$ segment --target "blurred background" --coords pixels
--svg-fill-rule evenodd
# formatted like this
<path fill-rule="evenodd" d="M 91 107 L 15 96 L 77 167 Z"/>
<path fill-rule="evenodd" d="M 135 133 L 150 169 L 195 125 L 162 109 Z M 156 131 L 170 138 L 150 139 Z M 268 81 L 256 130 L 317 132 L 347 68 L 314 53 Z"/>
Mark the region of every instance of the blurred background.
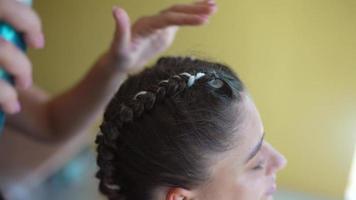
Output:
<path fill-rule="evenodd" d="M 225 63 L 232 67 L 246 83 L 253 96 L 263 118 L 267 135 L 267 140 L 286 156 L 289 162 L 287 167 L 279 176 L 280 191 L 275 199 L 295 200 L 312 199 L 344 199 L 348 187 L 350 196 L 356 189 L 351 189 L 351 174 L 352 162 L 355 151 L 356 129 L 356 1 L 352 0 L 217 0 L 219 10 L 207 26 L 193 29 L 185 28 L 180 31 L 173 46 L 166 55 L 192 55 Z M 30 56 L 34 63 L 34 74 L 36 83 L 53 94 L 57 94 L 72 86 L 87 72 L 95 60 L 108 46 L 111 40 L 114 28 L 114 22 L 111 15 L 112 5 L 118 5 L 126 9 L 133 21 L 139 16 L 152 14 L 173 3 L 189 2 L 181 0 L 151 0 L 147 1 L 129 0 L 90 0 L 82 1 L 62 0 L 58 1 L 34 0 L 34 6 L 42 18 L 46 37 L 46 49 L 39 51 L 30 51 Z M 93 151 L 89 150 L 79 154 L 78 158 L 71 162 L 72 169 L 84 170 L 74 183 L 58 184 L 50 178 L 44 186 L 63 185 L 54 190 L 46 190 L 47 194 L 33 193 L 46 200 L 49 191 L 51 199 L 56 195 L 68 195 L 58 199 L 98 199 L 96 182 L 93 176 L 95 165 Z M 97 131 L 97 127 L 93 125 L 93 138 Z"/>

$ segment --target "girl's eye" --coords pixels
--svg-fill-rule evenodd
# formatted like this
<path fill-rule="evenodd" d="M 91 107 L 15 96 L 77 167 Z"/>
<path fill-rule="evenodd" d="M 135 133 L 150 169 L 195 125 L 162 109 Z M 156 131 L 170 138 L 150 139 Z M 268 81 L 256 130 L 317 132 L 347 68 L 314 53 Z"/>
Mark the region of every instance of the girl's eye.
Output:
<path fill-rule="evenodd" d="M 264 167 L 264 161 L 259 161 L 257 165 L 251 169 L 257 171 L 259 170 L 262 170 Z"/>

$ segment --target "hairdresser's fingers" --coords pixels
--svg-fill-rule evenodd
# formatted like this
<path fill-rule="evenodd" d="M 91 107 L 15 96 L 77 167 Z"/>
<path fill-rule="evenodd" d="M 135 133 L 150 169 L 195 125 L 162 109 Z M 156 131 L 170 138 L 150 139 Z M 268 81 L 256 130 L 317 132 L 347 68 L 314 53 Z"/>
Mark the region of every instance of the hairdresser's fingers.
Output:
<path fill-rule="evenodd" d="M 162 13 L 174 11 L 173 12 L 185 13 L 187 14 L 206 15 L 210 15 L 216 12 L 217 8 L 217 7 L 215 3 L 207 4 L 209 3 L 201 3 L 197 4 L 185 4 L 175 5 L 169 8 L 162 11 L 161 11 Z"/>
<path fill-rule="evenodd" d="M 170 12 L 166 12 L 168 13 L 161 13 L 161 14 L 148 17 L 141 18 L 138 22 L 138 23 L 134 25 L 133 30 L 134 34 L 137 34 L 143 36 L 150 33 L 154 32 L 155 30 L 162 29 L 172 26 L 193 26 L 202 25 L 208 22 L 208 17 L 206 16 L 195 15 L 182 13 Z"/>
<path fill-rule="evenodd" d="M 20 111 L 20 104 L 19 104 L 17 92 L 15 90 L 12 86 L 3 80 L 0 80 L 0 110 L 5 112 L 6 113 L 10 114 L 14 114 Z"/>
<path fill-rule="evenodd" d="M 216 4 L 216 1 L 214 0 L 198 0 L 193 3 L 195 4 Z"/>
<path fill-rule="evenodd" d="M 32 68 L 31 63 L 26 55 L 22 52 L 16 47 L 3 39 L 0 39 L 0 67 L 10 74 L 15 78 L 15 82 L 16 86 L 20 88 L 25 89 L 31 86 L 32 84 Z"/>
<path fill-rule="evenodd" d="M 128 45 L 129 46 L 131 38 L 131 26 L 129 17 L 127 13 L 124 9 L 117 7 L 113 7 L 113 16 L 115 20 L 116 25 L 116 29 L 114 39 L 114 44 L 119 46 L 115 48 L 119 48 L 121 50 L 127 49 Z"/>
<path fill-rule="evenodd" d="M 10 24 L 18 31 L 24 33 L 25 40 L 28 45 L 33 48 L 43 48 L 45 42 L 40 19 L 38 15 L 34 11 L 33 9 L 16 1 L 12 0 L 0 0 L 0 20 L 6 22 Z"/>

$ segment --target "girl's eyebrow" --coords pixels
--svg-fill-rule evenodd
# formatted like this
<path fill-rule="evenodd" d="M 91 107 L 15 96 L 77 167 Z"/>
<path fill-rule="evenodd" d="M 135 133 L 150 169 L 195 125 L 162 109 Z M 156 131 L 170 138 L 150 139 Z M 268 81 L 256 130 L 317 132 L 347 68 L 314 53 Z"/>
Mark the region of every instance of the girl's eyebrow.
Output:
<path fill-rule="evenodd" d="M 262 146 L 265 134 L 264 132 L 263 135 L 260 140 L 259 142 L 253 149 L 246 160 L 246 163 L 254 157 L 258 153 Z"/>

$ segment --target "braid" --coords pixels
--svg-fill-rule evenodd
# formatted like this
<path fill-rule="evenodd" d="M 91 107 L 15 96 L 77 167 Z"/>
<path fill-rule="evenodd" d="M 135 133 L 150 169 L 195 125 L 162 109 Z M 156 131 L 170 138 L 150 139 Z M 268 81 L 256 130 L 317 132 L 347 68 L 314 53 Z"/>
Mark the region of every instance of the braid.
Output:
<path fill-rule="evenodd" d="M 97 161 L 97 165 L 100 166 L 96 176 L 100 181 L 99 188 L 101 192 L 107 196 L 109 200 L 125 199 L 128 195 L 126 193 L 128 189 L 124 187 L 128 185 L 123 182 L 124 177 L 118 177 L 120 173 L 117 152 L 120 147 L 120 130 L 124 125 L 126 123 L 132 123 L 134 119 L 140 118 L 146 111 L 150 111 L 156 103 L 162 102 L 167 98 L 177 96 L 188 87 L 187 81 L 189 81 L 189 77 L 181 75 L 175 75 L 167 80 L 163 80 L 156 86 L 150 87 L 152 88 L 147 91 L 140 92 L 135 95 L 133 99 L 126 103 L 121 103 L 119 106 L 117 100 L 113 99 L 108 106 L 107 111 L 104 116 L 104 120 L 100 126 L 100 130 L 102 134 L 98 135 L 96 141 L 98 154 Z"/>
<path fill-rule="evenodd" d="M 210 105 L 219 105 L 215 102 L 229 102 L 221 99 L 232 96 L 242 90 L 239 80 L 226 68 L 218 64 L 208 63 L 197 60 L 182 58 L 171 59 L 163 58 L 157 62 L 154 70 L 147 69 L 139 76 L 129 78 L 110 102 L 105 111 L 103 121 L 100 127 L 101 134 L 97 136 L 96 141 L 98 154 L 97 159 L 98 170 L 96 176 L 100 180 L 99 190 L 111 200 L 134 200 L 149 199 L 147 193 L 155 183 L 166 183 L 176 185 L 188 185 L 192 183 L 191 178 L 195 181 L 200 179 L 201 167 L 196 167 L 197 171 L 192 172 L 188 168 L 175 165 L 178 161 L 172 158 L 170 168 L 161 162 L 168 154 L 161 154 L 162 158 L 156 160 L 153 152 L 158 152 L 168 146 L 160 147 L 151 152 L 151 148 L 156 148 L 155 144 L 146 147 L 147 137 L 141 133 L 154 133 L 155 131 L 162 133 L 174 126 L 172 122 L 168 123 L 164 120 L 176 120 L 176 116 L 194 118 L 192 114 L 186 115 L 190 110 L 180 110 L 181 106 L 197 106 L 201 105 L 209 109 L 204 117 L 210 115 L 211 107 L 201 99 L 208 96 Z M 146 114 L 152 113 L 155 106 L 166 104 L 164 108 L 156 108 L 157 113 L 160 109 L 168 110 L 166 114 L 160 112 L 160 118 L 146 118 L 142 120 Z M 182 152 L 181 159 L 184 164 L 198 160 L 195 154 Z M 168 135 L 156 134 L 152 139 L 155 143 L 157 139 L 171 140 Z M 156 131 L 156 126 L 135 126 L 141 120 L 141 124 L 159 123 L 163 122 Z M 170 151 L 182 151 L 175 143 Z M 175 176 L 175 169 L 181 170 L 181 176 Z M 199 135 L 208 132 L 203 131 L 195 136 L 200 142 Z M 195 87 L 201 88 L 192 92 L 187 92 Z M 144 127 L 152 127 L 152 131 L 144 130 Z M 174 117 L 169 116 L 168 112 L 174 112 Z M 196 75 L 190 75 L 193 71 Z M 237 83 L 232 83 L 235 79 Z M 146 89 L 141 91 L 136 89 Z"/>

